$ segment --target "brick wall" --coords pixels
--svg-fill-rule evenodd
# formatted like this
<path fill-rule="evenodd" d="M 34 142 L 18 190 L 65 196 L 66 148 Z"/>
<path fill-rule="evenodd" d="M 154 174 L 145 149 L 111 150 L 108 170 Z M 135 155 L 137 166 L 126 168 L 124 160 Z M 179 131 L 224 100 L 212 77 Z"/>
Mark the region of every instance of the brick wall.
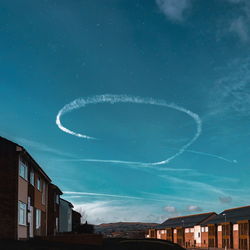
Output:
<path fill-rule="evenodd" d="M 18 152 L 16 152 L 16 145 L 0 137 L 0 202 L 0 238 L 17 239 L 17 228 L 18 204 L 17 200 L 18 190 Z"/>

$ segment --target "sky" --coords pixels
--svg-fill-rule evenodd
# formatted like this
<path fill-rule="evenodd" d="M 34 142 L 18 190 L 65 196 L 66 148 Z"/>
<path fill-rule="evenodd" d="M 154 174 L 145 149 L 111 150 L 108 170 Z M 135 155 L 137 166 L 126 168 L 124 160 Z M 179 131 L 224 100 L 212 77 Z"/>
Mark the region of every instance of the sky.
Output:
<path fill-rule="evenodd" d="M 250 2 L 246 0 L 94 0 L 30 0 L 16 1 L 0 0 L 0 135 L 25 147 L 55 183 L 64 193 L 63 197 L 72 202 L 77 210 L 86 213 L 88 222 L 96 224 L 123 221 L 161 222 L 170 217 L 210 211 L 220 212 L 225 209 L 249 204 L 250 184 L 249 180 L 250 148 Z"/>

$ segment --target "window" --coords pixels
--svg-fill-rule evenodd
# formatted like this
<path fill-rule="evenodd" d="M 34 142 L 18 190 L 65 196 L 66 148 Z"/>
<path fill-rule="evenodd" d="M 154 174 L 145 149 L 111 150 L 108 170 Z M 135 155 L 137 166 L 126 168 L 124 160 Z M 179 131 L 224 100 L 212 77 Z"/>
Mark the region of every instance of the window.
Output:
<path fill-rule="evenodd" d="M 238 224 L 234 224 L 233 227 L 233 229 L 234 231 L 238 231 Z"/>
<path fill-rule="evenodd" d="M 27 172 L 28 168 L 26 164 L 20 160 L 19 165 L 19 175 L 26 180 L 27 180 Z"/>
<path fill-rule="evenodd" d="M 26 219 L 27 209 L 27 205 L 24 203 L 20 201 L 19 200 L 18 207 L 18 219 L 19 225 L 26 225 Z"/>
<path fill-rule="evenodd" d="M 34 173 L 32 169 L 30 172 L 30 185 L 31 183 L 34 187 Z"/>
<path fill-rule="evenodd" d="M 58 220 L 59 220 L 57 216 L 56 218 L 56 232 L 60 231 L 59 230 L 59 225 Z"/>
<path fill-rule="evenodd" d="M 39 229 L 41 226 L 41 210 L 37 209 L 36 210 L 36 229 Z"/>
<path fill-rule="evenodd" d="M 41 190 L 41 180 L 39 176 L 37 179 L 37 184 L 36 182 L 37 186 L 36 184 L 38 190 L 42 191 Z"/>
<path fill-rule="evenodd" d="M 200 232 L 198 232 L 198 238 L 200 238 Z"/>
<path fill-rule="evenodd" d="M 43 182 L 43 186 L 42 195 L 42 204 L 45 205 L 46 197 L 46 186 L 45 182 Z"/>
<path fill-rule="evenodd" d="M 59 195 L 56 195 L 56 203 L 59 204 Z"/>

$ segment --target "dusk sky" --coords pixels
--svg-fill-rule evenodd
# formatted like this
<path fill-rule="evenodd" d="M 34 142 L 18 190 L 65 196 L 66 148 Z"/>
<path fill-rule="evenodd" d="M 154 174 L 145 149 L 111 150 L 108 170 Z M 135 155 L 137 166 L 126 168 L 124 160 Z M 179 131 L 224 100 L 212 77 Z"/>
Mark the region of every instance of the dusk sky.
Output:
<path fill-rule="evenodd" d="M 250 143 L 250 0 L 29 0 L 0 0 L 0 135 L 25 147 L 65 195 L 62 197 L 72 202 L 76 209 L 86 212 L 88 222 L 96 224 L 107 222 L 130 221 L 161 222 L 173 216 L 212 211 L 218 212 L 231 207 L 249 205 L 250 199 Z"/>

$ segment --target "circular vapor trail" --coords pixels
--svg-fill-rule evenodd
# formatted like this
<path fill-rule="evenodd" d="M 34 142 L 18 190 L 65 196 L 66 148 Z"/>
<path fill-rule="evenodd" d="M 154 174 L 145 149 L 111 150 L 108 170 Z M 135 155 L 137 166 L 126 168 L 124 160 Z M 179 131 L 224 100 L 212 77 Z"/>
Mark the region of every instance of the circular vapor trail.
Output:
<path fill-rule="evenodd" d="M 91 161 L 104 162 L 129 164 L 148 165 L 162 165 L 168 163 L 180 155 L 185 152 L 185 150 L 193 144 L 197 139 L 200 135 L 202 130 L 202 122 L 199 116 L 195 113 L 189 110 L 177 105 L 173 103 L 168 103 L 163 100 L 159 100 L 151 98 L 145 98 L 133 96 L 123 95 L 117 95 L 105 94 L 103 95 L 98 95 L 90 97 L 76 99 L 63 107 L 58 113 L 56 119 L 56 123 L 59 128 L 63 131 L 69 134 L 76 136 L 80 138 L 89 139 L 96 139 L 96 138 L 83 134 L 77 133 L 63 126 L 61 122 L 61 117 L 67 113 L 72 111 L 86 106 L 90 104 L 107 103 L 114 104 L 119 103 L 123 103 L 142 104 L 160 106 L 173 109 L 184 113 L 191 117 L 195 121 L 196 125 L 196 131 L 194 135 L 189 142 L 182 146 L 175 154 L 164 160 L 150 163 L 136 162 L 121 161 L 111 160 L 87 159 L 85 161 Z"/>

